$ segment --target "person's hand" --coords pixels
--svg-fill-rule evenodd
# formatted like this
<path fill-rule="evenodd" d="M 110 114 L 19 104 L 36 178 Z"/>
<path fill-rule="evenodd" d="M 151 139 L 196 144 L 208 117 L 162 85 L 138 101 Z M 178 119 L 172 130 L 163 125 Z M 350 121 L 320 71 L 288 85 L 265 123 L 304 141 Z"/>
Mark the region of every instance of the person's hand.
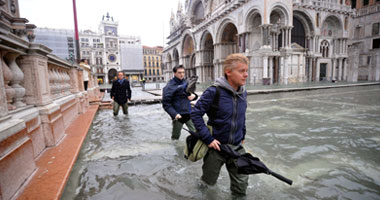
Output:
<path fill-rule="evenodd" d="M 178 114 L 175 116 L 175 120 L 181 119 L 183 117 L 179 114 Z"/>
<path fill-rule="evenodd" d="M 218 140 L 214 139 L 208 146 L 210 148 L 214 148 L 216 150 L 220 151 L 220 146 L 219 148 L 220 142 Z"/>
<path fill-rule="evenodd" d="M 188 96 L 188 100 L 191 101 L 195 98 L 195 95 L 194 94 L 190 94 L 192 95 Z"/>
<path fill-rule="evenodd" d="M 244 144 L 245 142 L 245 140 L 243 140 L 242 139 L 241 144 Z"/>

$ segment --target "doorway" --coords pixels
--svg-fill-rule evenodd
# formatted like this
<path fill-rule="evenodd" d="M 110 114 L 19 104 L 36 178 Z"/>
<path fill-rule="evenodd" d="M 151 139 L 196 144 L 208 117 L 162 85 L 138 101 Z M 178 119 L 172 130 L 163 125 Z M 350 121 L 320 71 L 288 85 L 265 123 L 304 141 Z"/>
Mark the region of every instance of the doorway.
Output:
<path fill-rule="evenodd" d="M 327 67 L 327 63 L 321 63 L 320 66 L 320 81 L 325 81 L 326 79 L 326 73 Z"/>

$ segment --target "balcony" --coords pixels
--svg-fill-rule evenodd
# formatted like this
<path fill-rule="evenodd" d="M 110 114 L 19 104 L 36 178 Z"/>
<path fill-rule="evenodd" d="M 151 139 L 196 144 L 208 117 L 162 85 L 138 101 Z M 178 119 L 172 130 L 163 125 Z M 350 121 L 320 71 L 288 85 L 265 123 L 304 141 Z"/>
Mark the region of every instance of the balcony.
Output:
<path fill-rule="evenodd" d="M 373 14 L 375 13 L 379 13 L 380 11 L 380 4 L 376 4 L 376 5 L 369 6 L 362 8 L 358 10 L 357 9 L 356 16 L 357 17 L 361 17 L 367 15 Z"/>

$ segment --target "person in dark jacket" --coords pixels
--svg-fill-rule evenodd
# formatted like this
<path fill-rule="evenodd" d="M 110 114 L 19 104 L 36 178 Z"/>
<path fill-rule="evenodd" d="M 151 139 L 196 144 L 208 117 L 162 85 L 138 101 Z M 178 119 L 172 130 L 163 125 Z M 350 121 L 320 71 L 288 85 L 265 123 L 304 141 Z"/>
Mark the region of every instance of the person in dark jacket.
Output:
<path fill-rule="evenodd" d="M 126 116 L 128 113 L 128 99 L 130 102 L 132 93 L 130 86 L 129 81 L 125 79 L 125 77 L 124 72 L 120 71 L 119 71 L 117 76 L 118 78 L 112 82 L 112 86 L 110 95 L 114 102 L 113 103 L 113 110 L 114 116 L 117 116 L 119 111 L 119 107 L 121 106 L 123 110 L 123 112 Z"/>
<path fill-rule="evenodd" d="M 186 93 L 187 83 L 184 77 L 185 77 L 185 71 L 183 66 L 180 65 L 173 68 L 174 76 L 163 89 L 163 93 L 162 104 L 164 109 L 170 116 L 173 121 L 172 124 L 173 125 L 172 132 L 172 139 L 175 140 L 179 139 L 183 125 L 184 123 L 191 131 L 195 131 L 194 125 L 190 119 L 191 106 L 190 101 L 194 100 L 195 95 Z"/>
<path fill-rule="evenodd" d="M 238 196 L 245 195 L 248 184 L 248 175 L 238 174 L 234 158 L 226 158 L 220 155 L 220 144 L 227 144 L 240 153 L 246 153 L 242 145 L 244 142 L 246 131 L 245 116 L 247 105 L 246 98 L 247 94 L 243 87 L 248 76 L 248 60 L 244 55 L 238 54 L 231 54 L 226 59 L 223 65 L 224 73 L 224 77 L 218 78 L 213 86 L 206 89 L 196 104 L 191 113 L 191 118 L 197 130 L 196 134 L 202 141 L 208 145 L 209 149 L 204 158 L 204 162 L 202 168 L 203 173 L 201 180 L 208 185 L 215 185 L 218 178 L 221 167 L 225 164 L 229 173 L 231 181 L 230 187 L 232 194 Z M 211 108 L 218 89 L 219 93 L 219 102 L 217 106 L 216 114 L 212 114 Z M 207 114 L 209 118 L 207 125 L 212 126 L 212 136 L 203 119 L 203 114 Z"/>

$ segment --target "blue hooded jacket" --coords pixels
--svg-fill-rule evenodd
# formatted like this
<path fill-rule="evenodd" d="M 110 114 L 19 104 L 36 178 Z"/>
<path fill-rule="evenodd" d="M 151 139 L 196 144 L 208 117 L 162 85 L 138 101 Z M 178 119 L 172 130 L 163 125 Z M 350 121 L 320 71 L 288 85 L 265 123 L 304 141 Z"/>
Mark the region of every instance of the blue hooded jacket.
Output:
<path fill-rule="evenodd" d="M 241 86 L 238 91 L 234 90 L 225 78 L 222 77 L 217 79 L 215 85 L 219 87 L 220 95 L 218 109 L 214 119 L 210 119 L 211 113 L 211 108 L 216 92 L 216 87 L 211 87 L 207 88 L 192 110 L 191 114 L 191 118 L 197 130 L 196 136 L 208 145 L 216 138 L 221 144 L 228 144 L 239 145 L 245 138 L 246 130 L 245 121 L 246 117 L 245 117 L 247 105 L 247 101 L 246 100 L 247 94 Z M 211 135 L 209 130 L 205 124 L 203 118 L 203 114 L 207 114 L 209 118 L 207 125 L 212 125 L 213 135 Z"/>
<path fill-rule="evenodd" d="M 163 93 L 162 104 L 165 111 L 169 114 L 172 119 L 174 119 L 177 114 L 183 115 L 188 114 L 190 114 L 191 110 L 191 105 L 189 100 L 188 99 L 188 94 L 186 93 L 187 81 L 184 79 L 181 80 L 175 77 L 173 77 L 163 89 Z"/>

